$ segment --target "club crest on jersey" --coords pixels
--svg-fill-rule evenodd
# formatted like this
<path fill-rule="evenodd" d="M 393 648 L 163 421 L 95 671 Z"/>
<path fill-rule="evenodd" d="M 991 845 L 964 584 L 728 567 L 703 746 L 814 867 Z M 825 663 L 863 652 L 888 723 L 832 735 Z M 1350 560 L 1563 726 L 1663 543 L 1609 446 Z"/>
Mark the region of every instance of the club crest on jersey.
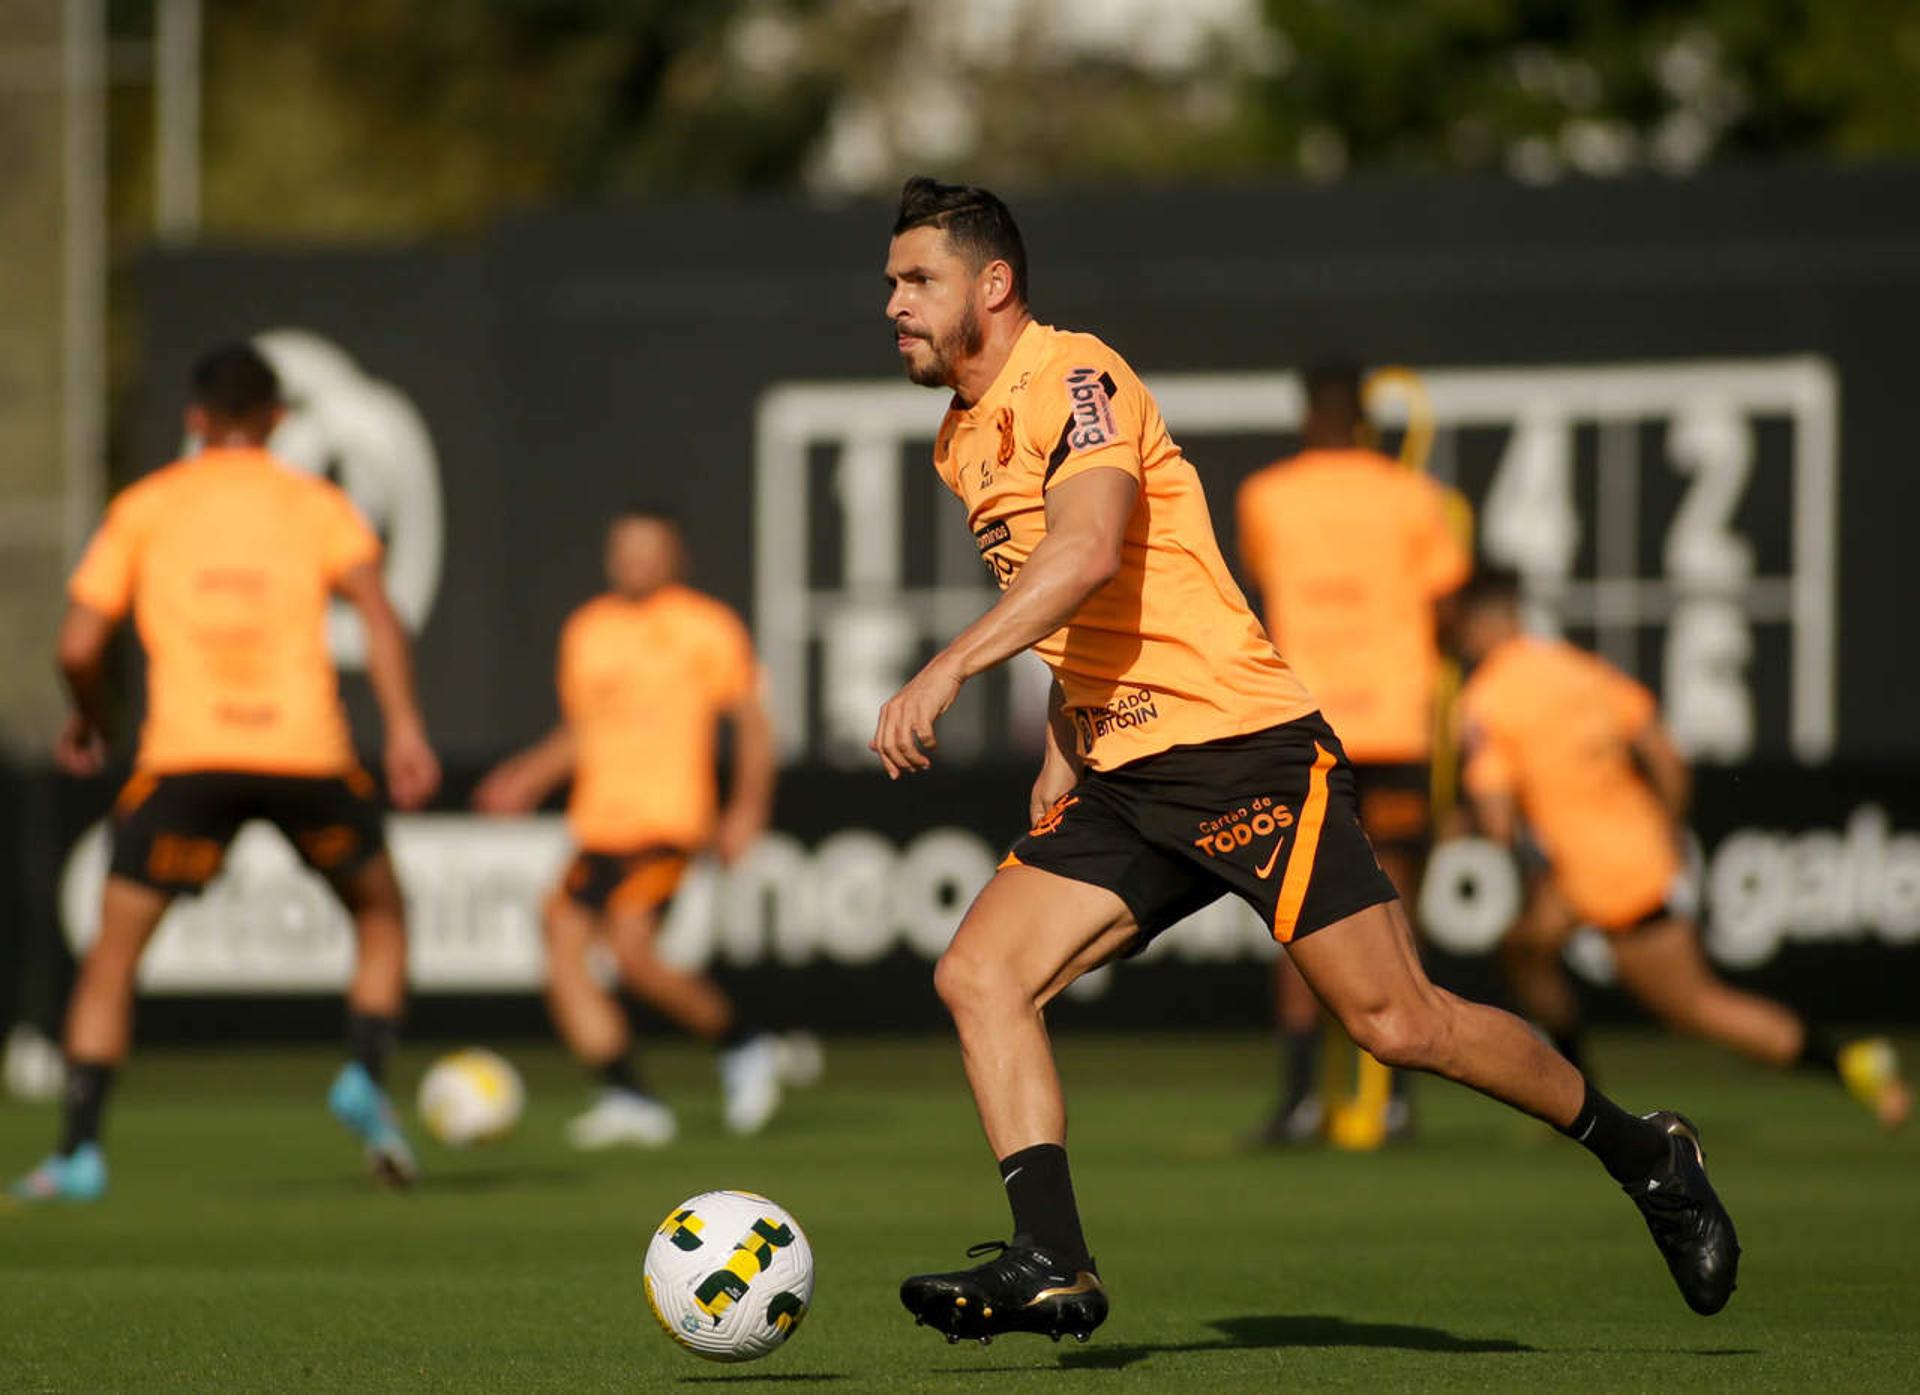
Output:
<path fill-rule="evenodd" d="M 994 424 L 1000 436 L 995 461 L 995 467 L 1004 467 L 1012 460 L 1016 449 L 1014 426 L 1015 422 L 1014 413 L 1010 407 L 1003 406 L 995 413 Z"/>
<path fill-rule="evenodd" d="M 1082 451 L 1104 446 L 1118 436 L 1110 401 L 1117 390 L 1111 377 L 1095 367 L 1080 367 L 1072 370 L 1066 379 L 1070 403 L 1070 419 L 1067 441 L 1071 451 Z"/>

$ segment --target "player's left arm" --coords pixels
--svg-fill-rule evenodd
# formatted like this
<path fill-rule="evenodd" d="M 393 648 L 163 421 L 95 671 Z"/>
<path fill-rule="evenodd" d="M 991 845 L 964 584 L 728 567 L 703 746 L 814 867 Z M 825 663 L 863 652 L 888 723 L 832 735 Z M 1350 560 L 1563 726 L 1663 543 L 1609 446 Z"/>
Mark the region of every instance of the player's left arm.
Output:
<path fill-rule="evenodd" d="M 338 578 L 334 589 L 362 615 L 367 635 L 367 673 L 381 712 L 385 736 L 385 766 L 390 798 L 404 810 L 422 807 L 438 789 L 441 773 L 438 760 L 429 743 L 415 693 L 410 640 L 385 590 L 377 560 L 353 565 Z"/>
<path fill-rule="evenodd" d="M 770 822 L 777 769 L 777 750 L 774 725 L 763 696 L 756 689 L 723 713 L 732 731 L 733 765 L 731 787 L 716 828 L 714 847 L 722 861 L 731 864 L 739 860 L 764 833 Z"/>
<path fill-rule="evenodd" d="M 1657 719 L 1646 722 L 1632 739 L 1631 749 L 1634 760 L 1661 803 L 1676 822 L 1684 819 L 1690 801 L 1691 779 L 1688 765 L 1662 724 Z"/>
<path fill-rule="evenodd" d="M 1141 488 L 1139 475 L 1117 463 L 1088 468 L 1053 485 L 1046 495 L 1047 532 L 996 604 L 969 626 L 883 706 L 870 748 L 878 754 L 890 778 L 931 766 L 926 752 L 936 746 L 934 723 L 952 704 L 966 680 L 1001 663 L 1061 628 L 1119 570 L 1126 530 Z"/>

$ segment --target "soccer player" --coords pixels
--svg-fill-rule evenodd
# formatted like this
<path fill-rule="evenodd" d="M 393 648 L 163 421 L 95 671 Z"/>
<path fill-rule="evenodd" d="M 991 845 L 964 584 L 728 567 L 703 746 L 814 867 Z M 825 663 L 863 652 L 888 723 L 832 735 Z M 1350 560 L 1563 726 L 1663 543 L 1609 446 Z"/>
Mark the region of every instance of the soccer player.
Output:
<path fill-rule="evenodd" d="M 130 611 L 147 655 L 147 705 L 133 775 L 112 809 L 113 848 L 98 932 L 75 983 L 64 1032 L 69 1077 L 56 1152 L 13 1188 L 25 1200 L 92 1200 L 104 1193 L 108 1174 L 98 1138 L 109 1085 L 129 1046 L 135 971 L 146 944 L 175 895 L 197 893 L 213 879 L 240 824 L 253 818 L 273 823 L 350 911 L 358 959 L 347 993 L 350 1059 L 332 1082 L 328 1106 L 361 1141 L 376 1179 L 404 1186 L 416 1170 L 382 1083 L 405 998 L 406 938 L 402 903 L 372 782 L 356 762 L 325 635 L 329 595 L 344 596 L 366 623 L 369 676 L 384 722 L 386 789 L 399 807 L 417 808 L 432 796 L 441 776 L 413 695 L 409 642 L 380 580 L 380 545 L 342 490 L 274 459 L 265 444 L 282 414 L 276 374 L 250 344 L 212 349 L 194 368 L 185 428 L 201 449 L 130 486 L 114 501 L 71 579 L 57 656 L 74 704 L 55 749 L 61 768 L 81 776 L 101 769 L 110 717 L 103 668 L 111 634 Z"/>
<path fill-rule="evenodd" d="M 549 1010 L 565 1043 L 603 1084 L 595 1104 L 569 1124 L 568 1137 L 576 1147 L 663 1146 L 677 1133 L 674 1114 L 639 1080 L 626 1011 L 590 970 L 590 950 L 602 935 L 613 955 L 621 985 L 686 1031 L 719 1047 L 725 1122 L 737 1134 L 763 1129 L 778 1107 L 786 1058 L 779 1040 L 744 1023 L 718 984 L 665 962 L 654 949 L 659 927 L 692 855 L 710 844 L 727 863 L 744 855 L 768 825 L 775 780 L 775 744 L 750 637 L 739 617 L 722 603 L 681 584 L 685 550 L 675 520 L 655 509 L 633 509 L 611 520 L 604 549 L 609 591 L 575 611 L 562 632 L 557 669 L 563 721 L 535 746 L 503 763 L 476 789 L 475 807 L 496 814 L 530 811 L 571 776 L 568 823 L 579 850 L 544 908 Z M 719 809 L 714 771 L 717 727 L 723 719 L 733 730 L 733 782 L 726 806 Z"/>
<path fill-rule="evenodd" d="M 1352 364 L 1324 363 L 1307 371 L 1302 452 L 1249 476 L 1237 496 L 1237 533 L 1243 563 L 1261 593 L 1268 634 L 1316 698 L 1352 760 L 1360 821 L 1402 904 L 1415 904 L 1429 836 L 1430 761 L 1440 663 L 1436 607 L 1471 571 L 1469 552 L 1448 514 L 1448 493 L 1430 478 L 1379 453 L 1363 403 L 1361 372 Z M 1276 963 L 1278 1015 L 1286 1042 L 1282 1098 L 1256 1137 L 1262 1142 L 1301 1142 L 1321 1136 L 1326 1112 L 1318 1089 L 1322 1013 L 1284 954 Z M 1388 1138 L 1402 1136 L 1410 1125 L 1403 1075 L 1397 1074 L 1385 1121 Z"/>
<path fill-rule="evenodd" d="M 927 769 L 936 750 L 936 724 L 969 678 L 1032 647 L 1055 673 L 1049 740 L 1029 801 L 1033 824 L 968 910 L 935 972 L 935 986 L 958 1028 L 965 1070 L 1012 1210 L 1013 1238 L 977 1267 L 908 1278 L 900 1296 L 914 1316 L 954 1339 L 1020 1331 L 1088 1336 L 1109 1307 L 1076 1210 L 1066 1148 L 1065 1108 L 1044 1025 L 1045 1005 L 1084 972 L 1143 947 L 1162 929 L 1231 890 L 1257 908 L 1318 996 L 1361 1047 L 1389 1066 L 1440 1072 L 1551 1123 L 1589 1148 L 1636 1202 L 1688 1303 L 1716 1312 L 1730 1296 L 1739 1252 L 1732 1224 L 1709 1185 L 1695 1128 L 1671 1111 L 1635 1117 L 1604 1097 L 1518 1018 L 1438 990 L 1424 975 L 1405 916 L 1358 823 L 1353 775 L 1339 741 L 1253 616 L 1221 557 L 1197 473 L 1182 455 L 1139 377 L 1100 339 L 1040 324 L 1029 309 L 1026 252 L 1009 209 L 990 192 L 917 177 L 906 182 L 886 259 L 887 317 L 909 379 L 952 394 L 934 443 L 935 470 L 964 504 L 979 551 L 1004 593 L 882 707 L 871 745 L 891 779 Z"/>
<path fill-rule="evenodd" d="M 1621 984 L 1657 1018 L 1677 1030 L 1715 1040 L 1770 1066 L 1801 1066 L 1838 1079 L 1889 1128 L 1905 1122 L 1912 1102 L 1890 1041 L 1871 1037 L 1842 1045 L 1778 1002 L 1733 988 L 1718 977 L 1703 954 L 1696 926 L 1670 899 L 1682 871 L 1680 848 L 1689 784 L 1687 767 L 1660 723 L 1652 694 L 1615 668 L 1570 644 L 1524 634 L 1519 577 L 1508 570 L 1484 569 L 1462 594 L 1457 645 L 1474 670 L 1461 696 L 1467 787 L 1481 829 L 1502 843 L 1515 843 L 1522 822 L 1547 863 L 1532 879 L 1524 911 L 1502 944 L 1502 962 L 1517 1002 L 1570 1059 L 1581 1060 L 1579 1009 L 1560 954 L 1565 942 L 1582 923 L 1607 931 Z"/>

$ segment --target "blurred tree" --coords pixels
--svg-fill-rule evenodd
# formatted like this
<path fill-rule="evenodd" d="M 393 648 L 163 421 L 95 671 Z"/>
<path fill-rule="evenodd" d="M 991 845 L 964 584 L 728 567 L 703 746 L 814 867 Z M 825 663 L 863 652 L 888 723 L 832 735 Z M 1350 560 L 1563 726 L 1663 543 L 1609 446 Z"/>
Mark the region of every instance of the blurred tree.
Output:
<path fill-rule="evenodd" d="M 1651 168 L 1680 173 L 1719 159 L 1770 156 L 1873 158 L 1920 154 L 1920 6 L 1909 0 L 1101 0 L 479 0 L 362 0 L 336 7 L 303 0 L 225 0 L 207 9 L 206 222 L 211 233 L 311 237 L 408 235 L 468 226 L 514 205 L 687 190 L 807 186 L 825 192 L 879 189 L 922 166 L 1017 185 L 1299 175 L 1324 179 L 1361 169 L 1502 170 L 1529 181 Z M 149 173 L 140 107 L 117 106 L 120 204 L 131 220 Z"/>

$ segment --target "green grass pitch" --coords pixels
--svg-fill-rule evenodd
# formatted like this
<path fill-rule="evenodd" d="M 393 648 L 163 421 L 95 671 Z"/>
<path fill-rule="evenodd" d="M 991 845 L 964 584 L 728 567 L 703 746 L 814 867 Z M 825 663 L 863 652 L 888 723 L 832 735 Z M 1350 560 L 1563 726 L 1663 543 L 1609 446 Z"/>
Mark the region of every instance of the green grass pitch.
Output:
<path fill-rule="evenodd" d="M 1696 1116 L 1746 1248 L 1739 1291 L 1724 1315 L 1702 1320 L 1684 1309 L 1631 1206 L 1581 1150 L 1453 1086 L 1424 1083 L 1420 1144 L 1376 1155 L 1238 1153 L 1230 1141 L 1264 1106 L 1275 1062 L 1256 1038 L 1063 1038 L 1078 1189 L 1115 1312 L 1088 1346 L 1016 1337 L 951 1347 L 904 1316 L 894 1292 L 904 1272 L 960 1264 L 967 1243 L 1006 1233 L 1005 1208 L 948 1040 L 829 1043 L 828 1077 L 754 1141 L 722 1136 L 708 1058 L 686 1046 L 659 1049 L 650 1068 L 682 1113 L 683 1141 L 663 1154 L 573 1155 L 558 1135 L 587 1091 L 551 1045 L 504 1043 L 529 1080 L 532 1103 L 520 1132 L 492 1148 L 454 1155 L 422 1141 L 425 1183 L 409 1197 L 372 1193 L 319 1101 L 336 1057 L 324 1051 L 148 1051 L 123 1075 L 108 1126 L 114 1188 L 101 1206 L 0 1212 L 0 1388 L 10 1392 L 819 1390 L 823 1392 L 1632 1391 L 1891 1391 L 1920 1389 L 1920 1134 L 1886 1138 L 1841 1094 L 1806 1076 L 1773 1076 L 1706 1049 L 1636 1034 L 1602 1038 L 1595 1055 L 1609 1089 L 1629 1107 L 1677 1106 Z M 653 1225 L 683 1196 L 722 1185 L 762 1190 L 795 1211 L 819 1262 L 815 1308 L 790 1345 L 756 1366 L 714 1367 L 682 1353 L 656 1327 L 641 1296 L 640 1257 Z M 45 1151 L 52 1110 L 0 1104 L 0 1165 L 12 1176 Z M 395 1071 L 409 1091 L 431 1053 L 414 1046 Z"/>

